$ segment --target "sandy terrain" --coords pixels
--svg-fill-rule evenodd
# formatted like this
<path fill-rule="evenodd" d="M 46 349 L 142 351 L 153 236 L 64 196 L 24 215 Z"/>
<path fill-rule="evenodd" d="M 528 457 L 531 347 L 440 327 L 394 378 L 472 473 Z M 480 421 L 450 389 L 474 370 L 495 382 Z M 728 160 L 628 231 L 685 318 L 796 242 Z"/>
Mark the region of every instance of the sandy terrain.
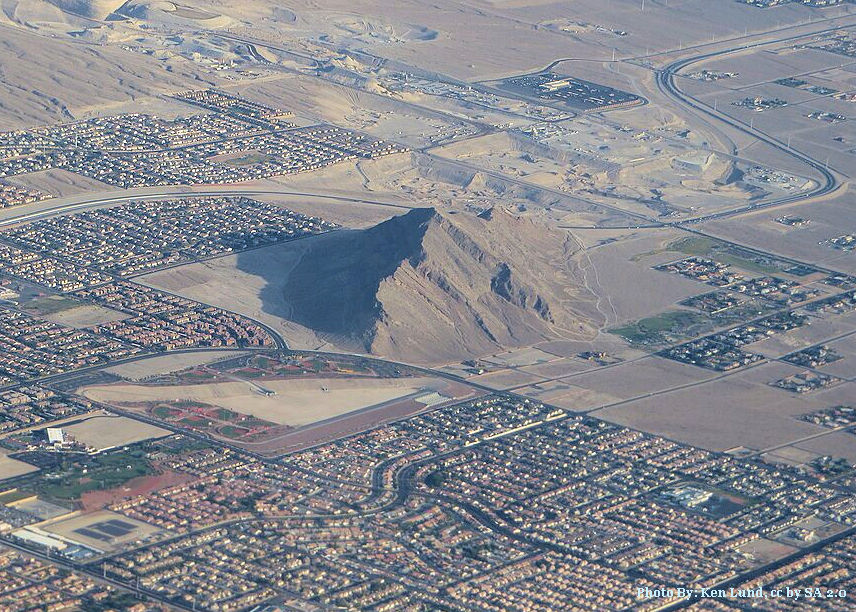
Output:
<path fill-rule="evenodd" d="M 526 348 L 495 355 L 484 359 L 485 362 L 507 367 L 518 367 L 539 364 L 548 362 L 558 359 L 555 355 L 543 351 L 536 348 Z"/>
<path fill-rule="evenodd" d="M 111 322 L 123 320 L 130 316 L 125 313 L 94 305 L 85 305 L 44 315 L 43 318 L 65 326 L 82 329 Z"/>
<path fill-rule="evenodd" d="M 125 100 L 129 97 L 152 96 L 164 91 L 178 91 L 190 88 L 192 83 L 199 87 L 198 74 L 191 75 L 189 61 L 174 61 L 171 71 L 152 56 L 126 53 L 116 45 L 69 44 L 40 33 L 0 23 L 3 43 L 0 53 L 0 64 L 4 66 L 3 81 L 0 85 L 0 107 L 3 111 L 3 128 L 9 129 L 69 119 L 92 108 Z"/>
<path fill-rule="evenodd" d="M 651 392 L 688 385 L 713 378 L 716 374 L 700 368 L 671 361 L 655 356 L 570 376 L 560 380 L 591 390 L 609 394 L 622 399 L 627 399 Z"/>
<path fill-rule="evenodd" d="M 554 381 L 541 384 L 534 384 L 516 391 L 521 394 L 534 399 L 572 411 L 584 412 L 599 406 L 612 403 L 618 400 L 617 396 L 584 388 L 566 382 Z"/>
<path fill-rule="evenodd" d="M 106 415 L 89 418 L 82 422 L 62 428 L 64 431 L 75 439 L 97 449 L 102 449 L 129 444 L 152 438 L 162 437 L 170 434 L 170 431 L 124 417 Z"/>
<path fill-rule="evenodd" d="M 501 390 L 539 381 L 540 377 L 513 369 L 504 369 L 497 372 L 493 372 L 482 375 L 471 377 L 472 382 L 479 384 L 484 385 L 493 389 Z"/>
<path fill-rule="evenodd" d="M 288 271 L 294 267 L 312 241 L 330 239 L 324 235 L 250 251 L 242 254 L 218 258 L 205 263 L 187 265 L 139 277 L 137 281 L 150 286 L 181 294 L 185 297 L 194 299 L 252 317 L 277 329 L 291 348 L 317 348 L 324 344 L 312 331 L 305 327 L 288 320 L 290 309 L 285 300 L 283 287 L 288 275 Z"/>
<path fill-rule="evenodd" d="M 816 438 L 795 444 L 795 448 L 822 456 L 844 457 L 851 465 L 856 464 L 856 434 L 845 431 L 835 432 Z"/>
<path fill-rule="evenodd" d="M 376 379 L 334 379 L 314 378 L 299 380 L 271 380 L 259 381 L 263 388 L 277 392 L 272 396 L 265 396 L 247 383 L 235 382 L 166 387 L 121 384 L 89 387 L 82 390 L 83 395 L 97 401 L 112 404 L 158 401 L 193 400 L 215 405 L 240 413 L 252 415 L 275 423 L 297 427 L 317 422 L 415 393 L 422 388 L 436 386 L 437 380 L 429 378 Z"/>
<path fill-rule="evenodd" d="M 299 213 L 320 217 L 328 221 L 352 228 L 368 227 L 387 219 L 392 216 L 406 213 L 413 203 L 393 193 L 378 193 L 377 195 L 359 192 L 351 195 L 339 198 L 320 195 L 316 196 L 257 196 L 257 200 L 282 206 Z M 359 162 L 365 171 L 367 165 L 374 163 L 372 159 Z"/>
<path fill-rule="evenodd" d="M 586 249 L 579 257 L 585 273 L 586 283 L 599 297 L 599 308 L 606 316 L 605 328 L 661 312 L 677 301 L 704 291 L 703 285 L 674 274 L 666 274 L 652 269 L 659 261 L 644 254 L 661 249 L 680 234 L 669 231 L 651 231 L 616 242 L 603 243 Z M 585 230 L 573 230 L 573 236 L 595 233 Z"/>
<path fill-rule="evenodd" d="M 616 406 L 594 411 L 592 416 L 712 450 L 726 450 L 740 446 L 760 450 L 781 446 L 828 430 L 798 419 L 800 415 L 834 405 L 852 403 L 853 383 L 845 384 L 805 394 L 796 394 L 772 387 L 769 383 L 779 378 L 802 371 L 795 367 L 776 363 L 766 364 L 698 385 L 632 401 Z"/>
<path fill-rule="evenodd" d="M 104 371 L 135 381 L 162 374 L 167 374 L 195 366 L 214 362 L 246 354 L 240 351 L 206 351 L 195 353 L 186 353 L 171 355 L 164 355 L 107 368 Z"/>
<path fill-rule="evenodd" d="M 38 468 L 27 463 L 10 458 L 4 453 L 0 453 L 0 480 L 29 473 L 37 470 Z"/>
<path fill-rule="evenodd" d="M 852 228 L 856 227 L 856 208 L 852 204 L 856 189 L 850 185 L 831 196 L 737 218 L 718 221 L 708 224 L 708 231 L 757 248 L 825 265 L 833 269 L 852 274 L 856 273 L 856 256 L 829 247 L 821 242 L 852 232 Z M 780 225 L 773 220 L 780 215 L 799 216 L 810 220 L 807 226 L 788 230 L 783 241 Z"/>
<path fill-rule="evenodd" d="M 111 188 L 107 185 L 99 181 L 58 168 L 44 171 L 30 173 L 9 178 L 8 182 L 25 188 L 38 190 L 56 197 L 62 197 L 81 193 L 102 191 Z"/>

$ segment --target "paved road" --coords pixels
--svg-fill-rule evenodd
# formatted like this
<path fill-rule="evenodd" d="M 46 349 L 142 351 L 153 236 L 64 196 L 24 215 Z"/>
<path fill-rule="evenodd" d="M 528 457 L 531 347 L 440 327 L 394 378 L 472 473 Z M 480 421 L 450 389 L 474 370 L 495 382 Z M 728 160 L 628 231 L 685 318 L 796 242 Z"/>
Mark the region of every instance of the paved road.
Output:
<path fill-rule="evenodd" d="M 719 50 L 675 61 L 657 72 L 656 85 L 661 92 L 698 116 L 702 116 L 727 125 L 731 128 L 762 142 L 789 156 L 793 157 L 814 170 L 821 178 L 819 185 L 813 190 L 771 200 L 746 205 L 725 211 L 704 215 L 675 223 L 674 225 L 692 224 L 783 205 L 826 195 L 836 190 L 840 183 L 837 175 L 825 164 L 765 133 L 709 106 L 680 89 L 676 77 L 681 71 L 696 63 L 711 59 L 744 51 L 804 38 L 810 35 L 818 35 L 842 29 L 840 27 L 827 28 L 797 35 L 743 44 L 729 49 Z"/>
<path fill-rule="evenodd" d="M 50 199 L 0 210 L 0 228 L 7 226 L 92 208 L 113 205 L 135 200 L 211 196 L 268 196 L 275 195 L 325 199 L 348 203 L 364 204 L 409 210 L 414 207 L 398 202 L 352 197 L 321 192 L 298 191 L 275 187 L 261 187 L 236 184 L 198 187 L 181 186 L 151 187 L 126 190 L 113 190 L 95 194 L 89 193 Z"/>

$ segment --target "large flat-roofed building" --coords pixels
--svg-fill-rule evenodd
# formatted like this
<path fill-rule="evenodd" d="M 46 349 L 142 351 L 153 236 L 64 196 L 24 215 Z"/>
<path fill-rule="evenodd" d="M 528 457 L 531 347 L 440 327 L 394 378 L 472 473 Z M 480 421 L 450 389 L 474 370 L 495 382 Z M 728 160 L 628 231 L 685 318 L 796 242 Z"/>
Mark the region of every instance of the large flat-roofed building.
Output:
<path fill-rule="evenodd" d="M 61 444 L 65 442 L 65 434 L 61 428 L 48 427 L 50 428 L 46 428 L 46 432 L 47 438 L 49 443 L 53 444 L 57 443 Z"/>

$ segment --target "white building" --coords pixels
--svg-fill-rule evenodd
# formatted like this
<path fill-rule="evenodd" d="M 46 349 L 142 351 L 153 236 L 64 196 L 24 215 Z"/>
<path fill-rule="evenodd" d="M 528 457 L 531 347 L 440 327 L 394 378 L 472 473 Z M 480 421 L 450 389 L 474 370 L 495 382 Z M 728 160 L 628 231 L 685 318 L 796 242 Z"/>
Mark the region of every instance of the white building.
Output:
<path fill-rule="evenodd" d="M 53 428 L 49 427 L 46 430 L 48 441 L 49 443 L 53 444 L 57 443 L 61 444 L 65 442 L 65 436 L 63 430 L 60 428 Z"/>

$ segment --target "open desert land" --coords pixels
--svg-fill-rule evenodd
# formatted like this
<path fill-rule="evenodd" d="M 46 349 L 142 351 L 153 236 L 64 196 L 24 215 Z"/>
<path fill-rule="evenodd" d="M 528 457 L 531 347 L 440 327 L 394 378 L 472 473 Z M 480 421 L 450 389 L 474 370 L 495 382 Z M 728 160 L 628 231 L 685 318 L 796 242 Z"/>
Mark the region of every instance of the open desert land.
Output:
<path fill-rule="evenodd" d="M 119 384 L 90 386 L 79 390 L 83 395 L 93 400 L 118 406 L 148 402 L 191 401 L 202 402 L 290 427 L 300 427 L 405 397 L 428 393 L 439 384 L 439 380 L 429 377 L 393 379 L 360 379 L 322 378 L 286 380 L 263 380 L 258 383 L 275 394 L 263 395 L 256 386 L 245 382 L 227 382 L 208 384 L 160 386 Z"/>
<path fill-rule="evenodd" d="M 852 464 L 856 463 L 856 432 L 852 429 L 845 431 L 838 431 L 800 442 L 796 443 L 791 447 L 821 456 L 842 457 Z"/>
<path fill-rule="evenodd" d="M 678 251 L 669 251 L 669 245 L 680 236 L 670 230 L 646 230 L 635 232 L 619 241 L 606 241 L 583 250 L 579 255 L 580 264 L 585 276 L 585 282 L 599 297 L 599 308 L 606 318 L 604 329 L 625 322 L 659 313 L 682 299 L 705 291 L 705 285 L 674 274 L 668 274 L 652 269 L 656 265 L 686 257 Z M 570 230 L 571 236 L 586 235 L 590 237 L 597 233 L 586 230 Z"/>
<path fill-rule="evenodd" d="M 799 420 L 800 415 L 832 406 L 851 403 L 854 391 L 853 383 L 845 383 L 804 394 L 793 393 L 771 386 L 770 382 L 804 371 L 794 366 L 772 363 L 757 366 L 723 377 L 718 377 L 706 383 L 672 391 L 667 391 L 590 412 L 592 416 L 705 448 L 722 451 L 741 446 L 758 451 L 791 443 L 831 430 Z"/>
<path fill-rule="evenodd" d="M 330 240 L 330 236 L 318 236 L 282 245 L 276 245 L 243 253 L 239 255 L 231 255 L 200 263 L 191 264 L 142 276 L 137 281 L 149 286 L 180 294 L 184 297 L 223 308 L 249 316 L 269 325 L 284 337 L 291 348 L 313 349 L 325 346 L 325 341 L 321 339 L 311 330 L 290 320 L 290 307 L 285 298 L 284 288 L 288 278 L 289 271 L 299 264 L 301 258 L 313 241 Z"/>
<path fill-rule="evenodd" d="M 360 212 L 363 207 L 367 210 L 374 208 L 388 216 L 405 207 L 420 207 L 424 202 L 424 198 L 433 193 L 437 199 L 451 197 L 444 186 L 432 180 L 424 179 L 414 167 L 411 154 L 399 154 L 377 159 L 365 159 L 345 162 L 309 173 L 300 173 L 276 177 L 267 180 L 262 184 L 275 196 L 277 191 L 307 194 L 306 204 L 310 205 L 313 201 L 320 202 L 319 213 L 327 209 L 333 220 L 340 219 L 340 223 L 347 226 L 359 227 L 361 217 Z M 355 215 L 352 226 L 349 207 L 353 203 Z"/>
<path fill-rule="evenodd" d="M 610 394 L 588 389 L 560 380 L 550 380 L 546 382 L 532 384 L 515 390 L 519 394 L 569 411 L 584 412 L 615 402 L 616 398 Z"/>
<path fill-rule="evenodd" d="M 586 412 L 621 403 L 650 394 L 655 394 L 674 389 L 690 388 L 718 376 L 714 373 L 690 366 L 669 361 L 656 356 L 646 356 L 595 369 L 591 363 L 587 369 L 552 377 L 547 381 L 519 387 L 516 392 L 574 411 Z"/>
<path fill-rule="evenodd" d="M 97 192 L 111 189 L 109 185 L 88 177 L 59 168 L 41 171 L 17 176 L 6 179 L 10 184 L 19 186 L 28 189 L 32 189 L 54 197 L 72 196 L 77 194 Z"/>
<path fill-rule="evenodd" d="M 837 345 L 841 347 L 843 355 L 852 354 L 854 348 L 850 339 L 854 333 L 853 327 L 856 322 L 856 313 L 851 313 L 844 315 L 837 315 L 830 313 L 826 313 L 821 317 L 811 317 L 809 325 L 785 332 L 755 343 L 745 345 L 743 349 L 750 352 L 757 352 L 771 358 L 780 358 L 790 353 L 816 345 Z M 821 366 L 820 370 L 826 371 L 827 366 Z"/>
<path fill-rule="evenodd" d="M 64 326 L 81 329 L 126 319 L 128 315 L 119 311 L 95 305 L 58 295 L 47 296 L 22 303 L 20 306 L 23 311 Z"/>
<path fill-rule="evenodd" d="M 469 381 L 499 389 L 508 390 L 513 389 L 524 394 L 532 387 L 540 389 L 550 381 L 565 381 L 566 376 L 570 379 L 588 372 L 610 376 L 626 357 L 630 361 L 621 371 L 627 370 L 646 354 L 640 351 L 628 351 L 621 340 L 614 343 L 622 348 L 616 351 L 607 351 L 604 342 L 599 338 L 596 343 L 579 343 L 579 349 L 572 358 L 554 355 L 537 347 L 516 351 L 501 356 L 485 357 L 478 363 L 487 369 L 487 373 L 469 377 Z M 577 356 L 577 353 L 592 349 L 593 344 L 597 344 L 598 352 L 605 353 L 604 358 L 610 363 L 606 366 L 598 364 L 593 361 Z M 626 356 L 619 357 L 618 353 Z"/>
<path fill-rule="evenodd" d="M 601 368 L 588 372 L 584 372 L 559 379 L 559 381 L 613 396 L 617 402 L 649 393 L 658 393 L 672 388 L 690 387 L 715 377 L 716 373 L 692 366 L 667 360 L 654 355 L 618 364 L 606 368 Z"/>
<path fill-rule="evenodd" d="M 34 472 L 38 470 L 36 466 L 9 457 L 7 453 L 3 452 L 0 452 L 0 480 L 11 478 Z"/>
<path fill-rule="evenodd" d="M 377 194 L 370 194 L 362 190 L 337 197 L 332 194 L 306 195 L 282 195 L 261 193 L 255 197 L 260 201 L 277 205 L 302 214 L 319 217 L 342 226 L 359 229 L 372 226 L 394 215 L 402 214 L 415 205 L 413 201 L 403 198 L 399 194 L 382 192 Z M 360 161 L 361 169 L 353 168 L 354 173 L 366 172 L 365 162 Z M 376 160 L 368 160 L 371 164 Z"/>
<path fill-rule="evenodd" d="M 484 358 L 483 362 L 501 367 L 514 368 L 525 366 L 545 363 L 556 360 L 557 356 L 546 352 L 534 347 L 530 348 L 525 348 L 498 354 Z"/>
<path fill-rule="evenodd" d="M 807 261 L 812 261 L 835 270 L 847 273 L 856 273 L 856 256 L 853 251 L 848 252 L 835 249 L 828 244 L 828 240 L 853 232 L 856 222 L 856 192 L 852 186 L 847 185 L 834 195 L 808 202 L 781 207 L 770 211 L 761 211 L 739 219 L 721 219 L 706 224 L 708 231 L 715 235 L 726 236 L 736 242 L 774 253 L 785 254 Z M 782 238 L 780 225 L 774 221 L 783 214 L 808 219 L 808 224 L 801 227 L 790 228 Z"/>
<path fill-rule="evenodd" d="M 598 349 L 603 351 L 613 358 L 621 360 L 626 360 L 645 355 L 643 351 L 630 347 L 626 342 L 612 335 L 601 334 L 597 340 Z M 564 358 L 573 358 L 583 352 L 591 350 L 591 342 L 560 340 L 539 343 L 536 347 L 545 352 Z M 527 370 L 531 368 L 536 371 L 539 366 L 526 366 Z"/>
<path fill-rule="evenodd" d="M 100 450 L 131 444 L 146 440 L 171 435 L 170 431 L 125 417 L 108 414 L 97 416 L 91 416 L 77 423 L 63 427 L 64 431 L 76 440 L 90 447 Z"/>
<path fill-rule="evenodd" d="M 787 446 L 779 448 L 763 453 L 762 457 L 767 461 L 792 466 L 802 466 L 810 463 L 822 455 L 792 446 Z"/>
<path fill-rule="evenodd" d="M 0 102 L 4 111 L 4 130 L 41 125 L 77 117 L 93 109 L 108 107 L 131 98 L 146 97 L 172 91 L 179 91 L 200 85 L 200 76 L 191 62 L 178 57 L 163 63 L 151 56 L 129 53 L 113 45 L 100 45 L 96 41 L 71 44 L 55 39 L 57 35 L 0 23 L 4 44 L 0 54 L 4 68 L 3 82 L 0 86 Z M 202 76 L 202 82 L 213 83 L 220 80 L 213 77 L 210 82 Z M 59 95 L 45 95 L 41 92 L 54 92 Z"/>
<path fill-rule="evenodd" d="M 599 57 L 607 61 L 615 48 L 620 56 L 644 54 L 646 50 L 657 51 L 710 40 L 712 36 L 722 37 L 742 34 L 745 29 L 768 28 L 775 24 L 775 18 L 764 11 L 746 11 L 726 3 L 713 6 L 701 0 L 691 0 L 668 12 L 669 28 L 662 28 L 659 18 L 665 17 L 665 5 L 650 3 L 646 8 L 649 19 L 641 19 L 639 2 L 611 2 L 607 4 L 594 0 L 579 1 L 574 7 L 592 27 L 574 31 L 574 20 L 561 4 L 540 1 L 510 2 L 482 1 L 463 6 L 442 2 L 436 5 L 441 11 L 426 11 L 426 6 L 413 2 L 400 2 L 386 11 L 384 19 L 374 20 L 380 30 L 385 22 L 394 27 L 397 22 L 431 26 L 438 33 L 432 40 L 412 45 L 389 44 L 383 36 L 375 36 L 369 49 L 388 58 L 420 66 L 428 62 L 423 46 L 431 49 L 431 68 L 462 79 L 481 78 L 497 78 L 510 74 L 529 71 L 562 57 Z M 806 17 L 810 12 L 802 7 L 787 6 L 775 16 L 786 21 L 797 21 Z M 372 14 L 366 3 L 348 4 L 348 10 Z M 300 19 L 311 19 L 297 4 L 292 9 Z M 467 60 L 461 61 L 462 44 L 466 40 Z M 339 7 L 326 3 L 324 7 L 332 12 Z M 616 30 L 628 32 L 627 36 L 615 35 Z M 497 41 L 515 41 L 511 44 L 497 44 Z M 325 15 L 321 11 L 315 18 Z"/>
<path fill-rule="evenodd" d="M 131 381 L 139 381 L 148 378 L 180 371 L 186 369 L 248 354 L 242 351 L 221 351 L 217 350 L 163 355 L 135 361 L 107 368 L 104 371 Z"/>
<path fill-rule="evenodd" d="M 475 134 L 476 130 L 460 117 L 419 104 L 401 100 L 372 90 L 369 86 L 357 89 L 351 85 L 343 85 L 296 74 L 233 87 L 228 90 L 245 98 L 276 108 L 287 108 L 296 114 L 294 122 L 309 124 L 320 122 L 337 124 L 368 133 L 376 137 L 397 142 L 412 148 L 426 147 L 454 136 Z"/>
<path fill-rule="evenodd" d="M 516 369 L 503 369 L 496 371 L 490 371 L 484 374 L 470 377 L 468 381 L 497 390 L 505 390 L 525 385 L 531 383 L 536 383 L 543 379 L 539 376 L 520 371 Z"/>
<path fill-rule="evenodd" d="M 106 308 L 88 304 L 52 313 L 44 318 L 65 326 L 82 329 L 117 321 L 120 321 L 128 318 L 127 314 Z"/>
<path fill-rule="evenodd" d="M 820 371 L 842 379 L 853 379 L 856 371 L 856 333 L 851 329 L 846 336 L 836 340 L 825 340 L 822 344 L 827 346 L 835 352 L 839 358 L 831 362 L 816 368 Z"/>
<path fill-rule="evenodd" d="M 844 172 L 851 160 L 849 139 L 835 140 L 846 132 L 846 118 L 852 114 L 852 104 L 831 94 L 852 91 L 854 78 L 851 72 L 833 84 L 825 77 L 829 71 L 851 66 L 852 59 L 816 50 L 788 48 L 784 50 L 759 50 L 712 61 L 692 65 L 691 70 L 703 69 L 739 73 L 737 77 L 717 81 L 713 84 L 682 78 L 681 86 L 709 107 L 716 106 L 717 111 L 755 128 L 783 142 L 799 143 L 799 150 Z M 741 156 L 751 159 L 764 159 L 767 164 L 794 172 L 806 172 L 806 168 L 780 157 L 768 157 L 766 148 L 762 151 L 757 144 L 741 149 Z M 787 106 L 769 108 L 761 112 L 739 105 L 744 99 L 783 100 Z M 797 87 L 785 85 L 775 82 L 789 77 L 797 78 L 806 84 Z M 836 120 L 809 115 L 813 113 L 830 113 L 845 118 Z M 810 87 L 829 87 L 830 93 L 814 93 Z"/>
<path fill-rule="evenodd" d="M 603 367 L 591 361 L 574 356 L 568 358 L 564 357 L 547 363 L 523 366 L 515 369 L 519 372 L 527 373 L 542 379 L 553 379 L 588 370 Z M 613 359 L 613 353 L 605 350 L 598 341 L 598 348 L 603 351 Z"/>

